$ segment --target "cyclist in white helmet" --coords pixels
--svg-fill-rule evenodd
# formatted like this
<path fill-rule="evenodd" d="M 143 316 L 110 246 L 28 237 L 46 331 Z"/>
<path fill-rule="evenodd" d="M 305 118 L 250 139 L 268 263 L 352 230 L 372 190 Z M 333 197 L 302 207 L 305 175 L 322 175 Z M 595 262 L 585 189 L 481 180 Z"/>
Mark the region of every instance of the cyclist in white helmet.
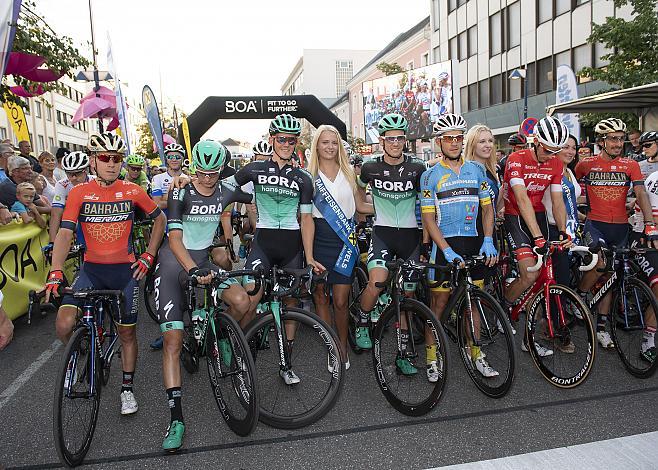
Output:
<path fill-rule="evenodd" d="M 171 183 L 174 177 L 182 175 L 183 165 L 183 160 L 185 157 L 185 149 L 179 144 L 173 143 L 167 145 L 164 150 L 165 158 L 165 164 L 167 168 L 166 172 L 156 175 L 152 179 L 152 198 L 157 203 L 159 208 L 166 211 L 167 207 L 167 194 Z"/>

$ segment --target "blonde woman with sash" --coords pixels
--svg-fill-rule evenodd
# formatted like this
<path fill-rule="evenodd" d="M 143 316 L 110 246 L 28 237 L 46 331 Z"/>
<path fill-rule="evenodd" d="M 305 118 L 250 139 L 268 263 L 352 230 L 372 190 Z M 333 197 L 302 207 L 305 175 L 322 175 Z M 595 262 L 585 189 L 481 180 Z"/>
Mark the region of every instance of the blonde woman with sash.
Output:
<path fill-rule="evenodd" d="M 313 216 L 315 224 L 314 243 L 314 258 L 326 268 L 328 272 L 326 283 L 318 284 L 313 294 L 317 314 L 330 326 L 334 323 L 341 343 L 341 357 L 347 370 L 349 363 L 347 347 L 348 325 L 348 299 L 353 277 L 353 270 L 358 257 L 358 250 L 350 239 L 354 232 L 353 218 L 356 212 L 369 214 L 373 213 L 373 206 L 360 198 L 356 189 L 356 180 L 354 170 L 350 164 L 339 133 L 335 127 L 328 125 L 321 125 L 314 134 L 308 168 L 314 181 Z M 330 304 L 332 302 L 335 322 L 331 321 Z"/>

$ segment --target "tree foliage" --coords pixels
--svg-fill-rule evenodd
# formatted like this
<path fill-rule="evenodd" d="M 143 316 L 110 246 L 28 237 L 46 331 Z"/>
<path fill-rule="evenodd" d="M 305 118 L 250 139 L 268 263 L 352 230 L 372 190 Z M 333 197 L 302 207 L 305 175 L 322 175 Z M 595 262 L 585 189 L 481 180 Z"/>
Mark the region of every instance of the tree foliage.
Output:
<path fill-rule="evenodd" d="M 400 73 L 405 72 L 405 69 L 397 63 L 389 63 L 382 61 L 375 67 L 387 76 L 394 75 Z"/>
<path fill-rule="evenodd" d="M 154 159 L 159 157 L 158 153 L 153 151 L 154 140 L 147 122 L 143 122 L 137 126 L 137 132 L 139 136 L 137 148 L 135 149 L 136 153 L 148 160 Z M 164 133 L 168 134 L 175 138 L 176 136 L 176 130 L 172 127 L 164 128 Z"/>
<path fill-rule="evenodd" d="M 12 51 L 35 54 L 45 58 L 45 65 L 52 70 L 65 71 L 68 76 L 72 77 L 72 71 L 80 67 L 86 67 L 90 65 L 90 61 L 83 57 L 74 45 L 71 38 L 57 33 L 39 16 L 35 12 L 35 2 L 24 0 L 16 26 L 16 33 Z M 12 76 L 16 85 L 22 86 L 27 90 L 40 85 L 47 91 L 63 91 L 63 86 L 58 82 L 36 83 L 19 76 Z M 7 76 L 3 76 L 0 85 L 0 100 L 14 102 L 24 106 L 24 102 L 10 92 Z"/>

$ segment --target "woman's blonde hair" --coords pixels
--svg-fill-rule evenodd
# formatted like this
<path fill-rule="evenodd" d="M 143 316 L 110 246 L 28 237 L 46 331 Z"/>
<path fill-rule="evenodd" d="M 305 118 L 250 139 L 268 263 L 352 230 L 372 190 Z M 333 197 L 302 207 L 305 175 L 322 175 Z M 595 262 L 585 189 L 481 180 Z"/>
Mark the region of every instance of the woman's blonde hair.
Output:
<path fill-rule="evenodd" d="M 349 182 L 353 190 L 355 189 L 356 181 L 356 177 L 353 168 L 349 163 L 346 150 L 344 148 L 340 134 L 334 126 L 328 125 L 320 125 L 314 134 L 311 146 L 311 154 L 309 159 L 308 168 L 309 173 L 313 176 L 313 179 L 317 178 L 319 167 L 319 157 L 317 147 L 322 132 L 327 131 L 332 132 L 335 136 L 338 142 L 338 162 L 341 171 Z"/>
<path fill-rule="evenodd" d="M 56 161 L 55 157 L 51 152 L 47 151 L 44 151 L 39 155 L 38 160 L 40 163 L 46 158 L 50 157 Z"/>
<path fill-rule="evenodd" d="M 475 150 L 477 141 L 479 138 L 481 133 L 485 131 L 493 134 L 490 128 L 482 124 L 476 124 L 467 131 L 464 155 L 465 160 L 475 161 Z M 492 147 L 491 155 L 485 163 L 485 166 L 498 183 L 499 181 L 496 167 L 497 162 L 495 149 Z"/>

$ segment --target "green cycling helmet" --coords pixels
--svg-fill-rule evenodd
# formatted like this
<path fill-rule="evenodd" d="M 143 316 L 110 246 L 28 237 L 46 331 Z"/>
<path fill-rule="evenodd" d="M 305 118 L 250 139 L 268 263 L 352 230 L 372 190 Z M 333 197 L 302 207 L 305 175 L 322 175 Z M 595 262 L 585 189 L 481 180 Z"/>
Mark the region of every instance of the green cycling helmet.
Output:
<path fill-rule="evenodd" d="M 274 135 L 278 133 L 283 133 L 296 135 L 300 135 L 301 131 L 301 123 L 299 119 L 289 114 L 280 114 L 275 117 L 271 122 L 269 128 L 269 134 Z"/>
<path fill-rule="evenodd" d="M 134 154 L 130 154 L 126 159 L 126 165 L 131 166 L 143 166 L 145 162 L 145 161 L 144 157 Z"/>
<path fill-rule="evenodd" d="M 192 163 L 196 170 L 205 171 L 219 171 L 226 165 L 226 148 L 221 144 L 212 140 L 204 140 L 197 143 L 192 150 Z"/>
<path fill-rule="evenodd" d="M 400 114 L 396 113 L 391 113 L 383 116 L 379 121 L 377 125 L 377 128 L 380 135 L 384 135 L 387 131 L 398 130 L 402 130 L 406 134 L 408 127 L 408 123 L 405 117 Z"/>

